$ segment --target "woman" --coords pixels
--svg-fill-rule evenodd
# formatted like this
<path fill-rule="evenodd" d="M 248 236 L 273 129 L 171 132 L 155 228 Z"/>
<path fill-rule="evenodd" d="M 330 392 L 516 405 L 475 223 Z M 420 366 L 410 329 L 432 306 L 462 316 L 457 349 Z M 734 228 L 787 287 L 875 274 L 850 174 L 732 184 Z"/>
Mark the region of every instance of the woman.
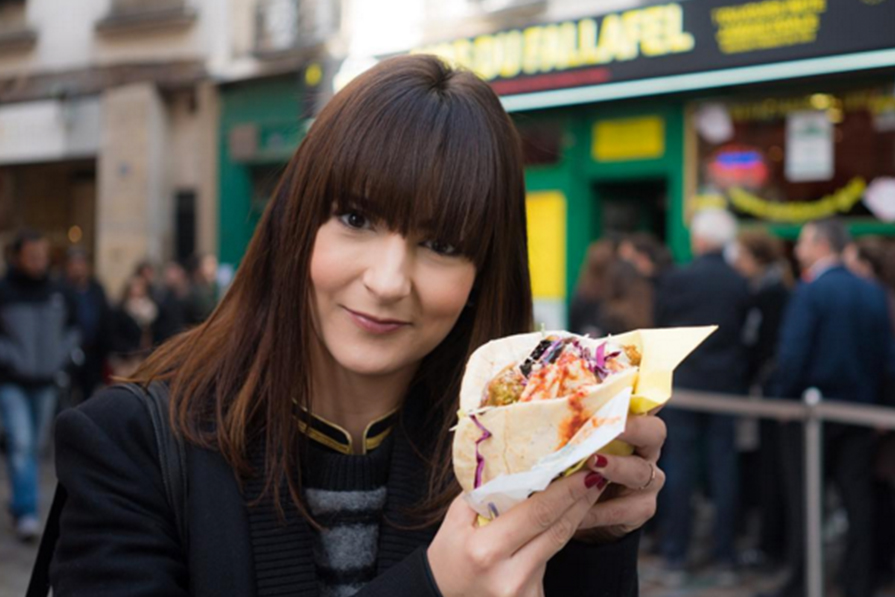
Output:
<path fill-rule="evenodd" d="M 606 238 L 590 243 L 584 262 L 582 263 L 576 288 L 571 302 L 569 322 L 571 331 L 582 335 L 588 334 L 595 338 L 605 335 L 605 331 L 601 326 L 601 311 L 608 272 L 611 266 L 618 261 L 617 249 L 619 245 L 614 239 Z"/>
<path fill-rule="evenodd" d="M 652 327 L 654 304 L 654 290 L 653 283 L 639 272 L 633 264 L 619 259 L 609 267 L 606 275 L 604 295 L 598 321 L 599 326 L 605 334 L 617 334 L 630 330 Z"/>
<path fill-rule="evenodd" d="M 750 230 L 742 232 L 738 237 L 735 252 L 734 267 L 749 281 L 752 292 L 752 306 L 748 315 L 744 333 L 744 341 L 750 349 L 750 377 L 752 384 L 764 390 L 773 371 L 778 335 L 793 279 L 789 266 L 784 257 L 780 241 L 765 231 Z"/>
<path fill-rule="evenodd" d="M 412 56 L 387 60 L 354 80 L 323 109 L 291 161 L 259 225 L 229 292 L 207 322 L 162 346 L 137 374 L 137 380 L 164 379 L 171 385 L 173 423 L 188 443 L 189 541 L 181 546 L 165 501 L 150 427 L 141 405 L 124 391 L 111 389 L 58 420 L 56 469 L 68 493 L 52 573 L 55 595 L 409 595 L 578 594 L 599 588 L 611 595 L 636 595 L 636 529 L 651 515 L 664 475 L 650 477 L 665 431 L 656 418 L 634 418 L 625 435 L 638 448 L 635 456 L 592 458 L 591 470 L 566 477 L 485 527 L 475 526 L 476 515 L 461 497 L 451 469 L 449 429 L 455 421 L 460 380 L 469 353 L 487 340 L 531 328 L 531 299 L 526 258 L 524 192 L 518 136 L 490 87 L 469 73 L 453 71 L 431 56 Z"/>
<path fill-rule="evenodd" d="M 747 230 L 739 234 L 735 248 L 734 267 L 750 281 L 751 303 L 742 337 L 748 349 L 750 384 L 759 394 L 767 395 L 767 388 L 775 368 L 778 336 L 793 280 L 779 240 L 763 230 Z M 758 448 L 743 453 L 741 470 L 748 473 L 742 484 L 747 490 L 742 500 L 762 513 L 758 549 L 749 555 L 756 563 L 771 566 L 781 563 L 784 555 L 784 495 L 780 481 L 780 435 L 783 431 L 777 422 L 762 419 L 758 424 Z M 756 482 L 755 470 L 759 471 Z"/>
<path fill-rule="evenodd" d="M 135 275 L 127 281 L 121 303 L 112 315 L 112 353 L 109 358 L 113 374 L 117 377 L 131 376 L 153 347 L 153 331 L 158 315 L 158 307 L 150 295 L 150 290 L 144 278 Z"/>

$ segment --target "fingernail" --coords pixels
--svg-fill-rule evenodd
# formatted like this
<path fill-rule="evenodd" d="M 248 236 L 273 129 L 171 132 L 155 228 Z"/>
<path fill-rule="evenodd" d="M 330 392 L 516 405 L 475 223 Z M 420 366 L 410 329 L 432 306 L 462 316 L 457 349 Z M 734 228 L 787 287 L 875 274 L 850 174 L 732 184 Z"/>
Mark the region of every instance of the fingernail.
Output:
<path fill-rule="evenodd" d="M 605 468 L 608 464 L 608 460 L 604 455 L 596 454 L 593 459 L 593 468 Z"/>
<path fill-rule="evenodd" d="M 606 479 L 602 475 L 598 473 L 593 472 L 588 474 L 585 478 L 585 484 L 587 488 L 591 488 L 597 486 L 600 488 L 604 487 L 606 483 Z"/>

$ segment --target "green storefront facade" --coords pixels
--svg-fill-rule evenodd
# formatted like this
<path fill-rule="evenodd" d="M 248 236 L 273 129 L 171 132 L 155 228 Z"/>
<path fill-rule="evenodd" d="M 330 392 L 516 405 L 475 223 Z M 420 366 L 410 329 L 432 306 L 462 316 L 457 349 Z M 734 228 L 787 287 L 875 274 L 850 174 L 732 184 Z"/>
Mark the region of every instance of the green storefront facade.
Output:
<path fill-rule="evenodd" d="M 665 242 L 678 262 L 690 258 L 688 223 L 690 211 L 713 201 L 734 211 L 744 226 L 761 226 L 792 239 L 807 215 L 846 215 L 855 232 L 895 235 L 895 226 L 869 212 L 859 199 L 874 180 L 895 177 L 895 41 L 885 24 L 895 22 L 895 1 L 871 4 L 862 0 L 818 0 L 739 2 L 735 0 L 706 0 L 698 2 L 645 3 L 642 8 L 448 41 L 421 49 L 475 70 L 494 87 L 519 128 L 525 145 L 530 257 L 537 319 L 549 326 L 565 326 L 567 309 L 588 244 L 611 233 L 650 232 Z M 285 76 L 224 86 L 221 91 L 221 262 L 237 264 L 277 175 L 304 134 L 301 79 Z M 824 146 L 792 133 L 791 127 L 820 113 L 826 115 L 829 158 L 790 159 L 789 146 L 800 142 L 808 153 Z M 713 138 L 711 119 L 702 113 L 720 110 L 728 130 L 722 140 Z M 777 32 L 760 39 L 747 35 L 760 26 Z M 843 36 L 840 28 L 865 28 L 864 36 Z M 855 147 L 850 140 L 867 136 L 868 148 Z"/>
<path fill-rule="evenodd" d="M 582 261 L 591 242 L 608 235 L 636 231 L 648 232 L 665 241 L 678 259 L 686 259 L 689 251 L 689 239 L 684 217 L 684 108 L 682 102 L 659 102 L 645 100 L 625 103 L 616 102 L 512 114 L 527 146 L 552 135 L 559 137 L 558 149 L 547 164 L 531 162 L 526 166 L 532 275 L 539 319 L 547 325 L 564 325 L 567 303 L 572 295 Z M 606 141 L 600 137 L 614 133 L 641 135 L 621 151 L 615 150 L 606 155 Z M 526 139 L 531 131 L 535 132 L 535 140 Z"/>
<path fill-rule="evenodd" d="M 219 236 L 220 240 L 219 257 L 221 263 L 237 265 L 242 257 L 261 214 L 282 170 L 303 137 L 307 123 L 302 117 L 305 93 L 296 74 L 252 80 L 222 86 L 220 92 L 221 104 L 219 165 L 220 197 Z"/>

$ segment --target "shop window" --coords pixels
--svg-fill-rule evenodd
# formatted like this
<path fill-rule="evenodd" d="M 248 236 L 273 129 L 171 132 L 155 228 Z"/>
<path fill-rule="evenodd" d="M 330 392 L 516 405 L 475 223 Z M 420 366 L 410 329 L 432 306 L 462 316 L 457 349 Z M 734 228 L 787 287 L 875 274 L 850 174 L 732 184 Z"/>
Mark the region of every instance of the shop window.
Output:
<path fill-rule="evenodd" d="M 26 20 L 26 0 L 0 0 L 0 51 L 30 50 L 36 43 L 36 32 L 28 27 Z"/>
<path fill-rule="evenodd" d="M 123 34 L 143 30 L 150 30 L 163 29 L 167 31 L 174 29 L 181 29 L 190 27 L 197 19 L 196 11 L 183 0 L 113 0 L 108 15 L 96 23 L 96 31 L 102 34 Z"/>
<path fill-rule="evenodd" d="M 547 6 L 546 0 L 470 0 L 470 3 L 478 7 L 479 10 L 491 14 L 499 15 L 507 12 L 524 10 L 527 11 L 539 11 L 543 9 Z"/>
<path fill-rule="evenodd" d="M 841 90 L 814 90 L 801 94 L 706 101 L 694 106 L 692 122 L 697 132 L 698 192 L 694 207 L 704 204 L 727 204 L 740 218 L 794 224 L 834 215 L 895 220 L 895 201 L 895 84 Z"/>
<path fill-rule="evenodd" d="M 340 18 L 340 3 L 332 0 L 259 0 L 256 10 L 256 25 L 255 52 L 260 58 L 271 57 L 315 47 L 324 42 L 338 30 Z"/>
<path fill-rule="evenodd" d="M 564 126 L 561 122 L 546 121 L 542 122 L 517 122 L 517 129 L 521 135 L 524 162 L 526 166 L 540 166 L 558 164 L 562 158 L 564 133 Z"/>

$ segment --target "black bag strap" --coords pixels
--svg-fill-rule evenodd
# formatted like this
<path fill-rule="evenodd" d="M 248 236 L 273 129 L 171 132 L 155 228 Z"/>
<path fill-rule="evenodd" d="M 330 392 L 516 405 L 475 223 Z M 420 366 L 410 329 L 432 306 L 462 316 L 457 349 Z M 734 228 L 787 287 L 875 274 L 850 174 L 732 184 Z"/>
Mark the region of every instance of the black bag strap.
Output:
<path fill-rule="evenodd" d="M 158 450 L 160 467 L 167 501 L 174 514 L 176 529 L 182 547 L 185 553 L 188 547 L 187 492 L 187 474 L 186 451 L 183 441 L 175 435 L 171 427 L 169 417 L 169 407 L 170 399 L 167 386 L 160 382 L 153 382 L 145 389 L 137 384 L 127 383 L 120 386 L 141 398 L 149 413 Z M 57 484 L 49 516 L 45 527 L 27 591 L 26 597 L 46 597 L 50 591 L 49 578 L 50 566 L 59 534 L 59 520 L 67 496 L 64 486 Z"/>
<path fill-rule="evenodd" d="M 174 514 L 178 537 L 185 552 L 188 546 L 187 507 L 187 467 L 185 446 L 179 437 L 175 435 L 170 424 L 169 413 L 170 395 L 166 384 L 159 382 L 153 382 L 145 389 L 137 384 L 129 383 L 121 385 L 142 399 L 149 412 L 158 449 L 160 469 L 168 503 Z"/>
<path fill-rule="evenodd" d="M 59 533 L 59 520 L 67 495 L 63 485 L 57 484 L 49 515 L 41 541 L 25 597 L 46 597 L 50 591 L 49 576 L 49 570 Z"/>

